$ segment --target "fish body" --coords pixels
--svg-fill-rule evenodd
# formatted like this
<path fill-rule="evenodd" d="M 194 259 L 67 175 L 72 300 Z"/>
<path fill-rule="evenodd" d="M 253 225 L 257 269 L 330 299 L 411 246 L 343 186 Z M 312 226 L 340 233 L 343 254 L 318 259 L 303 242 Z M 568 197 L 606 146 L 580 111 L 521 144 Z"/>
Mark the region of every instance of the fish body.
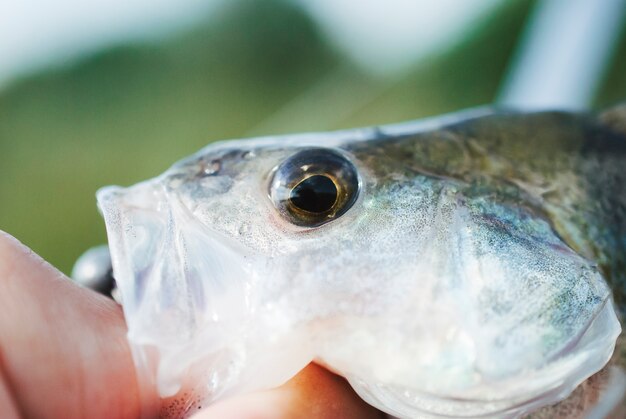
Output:
<path fill-rule="evenodd" d="M 517 417 L 539 411 L 566 399 L 579 385 L 602 369 L 612 356 L 621 328 L 619 318 L 626 310 L 626 110 L 617 107 L 598 116 L 552 112 L 530 114 L 480 109 L 422 122 L 335 132 L 232 141 L 213 144 L 175 165 L 159 177 L 128 188 L 107 187 L 97 193 L 107 226 L 113 265 L 138 366 L 178 415 L 180 393 L 194 392 L 196 398 L 186 401 L 186 408 L 234 394 L 281 385 L 313 359 L 345 377 L 367 402 L 397 417 Z"/>

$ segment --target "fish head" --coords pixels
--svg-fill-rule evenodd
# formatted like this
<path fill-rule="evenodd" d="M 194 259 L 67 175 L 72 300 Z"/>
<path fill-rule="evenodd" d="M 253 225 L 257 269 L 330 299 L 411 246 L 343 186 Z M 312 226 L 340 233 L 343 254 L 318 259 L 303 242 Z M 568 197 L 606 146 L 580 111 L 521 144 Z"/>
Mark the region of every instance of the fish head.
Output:
<path fill-rule="evenodd" d="M 313 359 L 347 378 L 364 400 L 396 416 L 473 416 L 516 414 L 560 400 L 609 361 L 619 330 L 609 289 L 595 265 L 568 246 L 532 200 L 510 184 L 456 176 L 415 163 L 406 146 L 419 140 L 421 152 L 450 161 L 468 158 L 460 152 L 458 139 L 444 143 L 431 130 L 417 137 L 392 130 L 374 129 L 315 135 L 228 142 L 212 145 L 180 162 L 158 177 L 128 188 L 108 187 L 99 191 L 98 200 L 107 225 L 115 275 L 121 293 L 131 341 L 140 359 L 154 370 L 154 380 L 162 396 L 176 395 L 190 375 L 209 401 L 235 393 L 280 385 Z"/>

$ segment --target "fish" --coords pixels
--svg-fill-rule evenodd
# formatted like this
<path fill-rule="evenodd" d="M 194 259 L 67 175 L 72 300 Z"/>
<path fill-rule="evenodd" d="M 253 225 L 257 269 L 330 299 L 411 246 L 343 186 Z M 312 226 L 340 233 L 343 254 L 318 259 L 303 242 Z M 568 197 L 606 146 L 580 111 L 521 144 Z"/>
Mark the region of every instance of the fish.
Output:
<path fill-rule="evenodd" d="M 201 407 L 230 396 L 281 385 L 313 360 L 345 378 L 364 400 L 389 415 L 401 418 L 480 417 L 484 418 L 601 416 L 620 406 L 626 384 L 626 346 L 621 333 L 626 307 L 626 104 L 599 113 L 530 112 L 484 107 L 412 122 L 331 132 L 275 136 L 217 142 L 178 162 L 158 177 L 128 187 L 110 186 L 98 190 L 97 201 L 106 225 L 113 268 L 128 327 L 128 337 L 142 385 L 155 387 L 162 398 L 162 414 L 167 417 L 186 417 Z"/>

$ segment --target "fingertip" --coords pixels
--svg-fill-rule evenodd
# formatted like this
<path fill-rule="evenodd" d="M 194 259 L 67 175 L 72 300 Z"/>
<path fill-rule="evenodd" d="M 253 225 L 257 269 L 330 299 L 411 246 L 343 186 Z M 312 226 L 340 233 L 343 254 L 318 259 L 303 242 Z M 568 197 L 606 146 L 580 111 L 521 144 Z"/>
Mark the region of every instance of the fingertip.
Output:
<path fill-rule="evenodd" d="M 1 229 L 0 230 L 0 247 L 4 241 L 12 241 L 20 243 L 16 238 L 7 232 Z"/>
<path fill-rule="evenodd" d="M 14 391 L 15 402 L 28 417 L 138 417 L 141 403 L 139 398 L 134 366 L 126 337 L 126 328 L 121 308 L 110 299 L 78 286 L 9 234 L 0 231 L 0 307 L 4 308 L 0 320 L 0 348 L 3 352 L 5 380 Z"/>
<path fill-rule="evenodd" d="M 16 258 L 33 253 L 17 239 L 8 233 L 0 229 L 0 280 L 5 277 L 7 277 L 8 272 L 13 265 Z"/>
<path fill-rule="evenodd" d="M 236 397 L 219 402 L 196 415 L 193 419 L 220 419 L 224 418 L 235 419 L 326 419 L 334 418 L 353 419 L 379 419 L 383 417 L 381 412 L 366 403 L 355 393 L 346 380 L 315 364 L 310 364 L 284 385 L 275 389 Z"/>

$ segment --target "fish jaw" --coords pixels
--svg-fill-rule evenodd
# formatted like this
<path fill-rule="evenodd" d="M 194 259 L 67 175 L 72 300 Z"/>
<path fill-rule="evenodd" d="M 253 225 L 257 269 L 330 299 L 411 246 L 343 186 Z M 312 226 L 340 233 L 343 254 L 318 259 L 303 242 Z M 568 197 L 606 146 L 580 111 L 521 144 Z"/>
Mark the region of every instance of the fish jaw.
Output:
<path fill-rule="evenodd" d="M 305 331 L 295 332 L 286 326 L 288 322 L 279 313 L 269 312 L 258 313 L 252 292 L 258 272 L 253 269 L 254 255 L 245 248 L 197 223 L 169 191 L 166 182 L 159 178 L 127 188 L 105 187 L 98 192 L 99 207 L 105 219 L 116 281 L 119 288 L 128 329 L 128 337 L 142 383 L 166 399 L 184 390 L 194 392 L 197 398 L 206 404 L 233 393 L 274 387 L 286 382 L 313 359 Z M 263 328 L 260 324 L 274 324 L 274 328 Z"/>

